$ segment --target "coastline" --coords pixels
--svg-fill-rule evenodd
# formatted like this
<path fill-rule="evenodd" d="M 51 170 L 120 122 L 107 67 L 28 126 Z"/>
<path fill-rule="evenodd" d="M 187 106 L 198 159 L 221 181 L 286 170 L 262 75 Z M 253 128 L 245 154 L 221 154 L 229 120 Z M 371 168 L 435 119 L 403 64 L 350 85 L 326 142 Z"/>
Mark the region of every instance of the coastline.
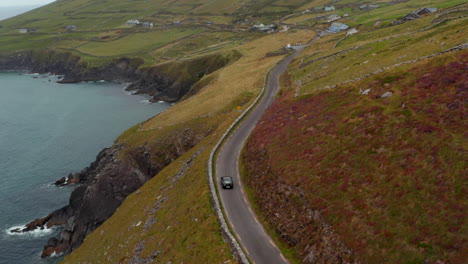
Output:
<path fill-rule="evenodd" d="M 1 132 L 3 140 L 0 141 L 0 147 L 3 151 L 0 160 L 2 175 L 1 197 L 4 202 L 0 211 L 4 212 L 0 220 L 2 231 L 0 238 L 0 246 L 9 263 L 40 263 L 40 252 L 50 236 L 56 236 L 60 234 L 62 227 L 41 230 L 41 228 L 21 234 L 8 232 L 13 229 L 22 229 L 35 218 L 45 216 L 55 209 L 68 205 L 71 193 L 77 185 L 61 188 L 53 185 L 54 181 L 70 172 L 76 172 L 89 165 L 102 148 L 111 146 L 117 137 L 138 121 L 146 120 L 163 109 L 167 108 L 169 104 L 158 104 L 151 106 L 140 102 L 148 96 L 130 96 L 124 89 L 125 84 L 112 82 L 84 83 L 63 85 L 55 84 L 56 76 L 34 73 L 9 71 L 0 73 L 2 81 L 2 115 L 0 121 L 3 125 Z"/>
<path fill-rule="evenodd" d="M 99 226 L 113 214 L 127 196 L 139 188 L 166 166 L 194 146 L 212 130 L 201 129 L 197 131 L 184 130 L 184 132 L 172 134 L 161 142 L 135 146 L 129 145 L 124 142 L 115 142 L 111 147 L 101 150 L 94 161 L 80 172 L 71 174 L 56 180 L 56 186 L 77 184 L 70 196 L 69 204 L 52 212 L 44 217 L 33 220 L 22 228 L 14 229 L 15 233 L 24 233 L 47 228 L 62 227 L 59 236 L 48 239 L 40 257 L 47 257 L 69 253 L 81 245 L 85 237 Z M 175 79 L 169 74 L 165 73 L 159 68 L 149 68 L 142 71 L 131 66 L 130 59 L 122 58 L 100 68 L 86 69 L 78 64 L 79 59 L 70 54 L 61 54 L 52 52 L 46 61 L 39 61 L 32 52 L 13 55 L 5 57 L 0 57 L 0 71 L 16 72 L 39 74 L 49 73 L 55 75 L 64 76 L 59 83 L 94 82 L 104 80 L 116 80 L 130 84 L 125 90 L 134 94 L 147 94 L 153 97 L 147 102 L 176 102 L 188 93 L 193 83 L 206 74 L 225 66 L 230 61 L 221 55 L 199 59 L 195 63 L 206 60 L 211 61 L 206 68 L 191 72 L 196 78 L 191 75 L 183 76 L 186 80 Z M 161 155 L 166 157 L 162 160 L 158 160 Z M 191 67 L 189 62 L 185 67 Z"/>

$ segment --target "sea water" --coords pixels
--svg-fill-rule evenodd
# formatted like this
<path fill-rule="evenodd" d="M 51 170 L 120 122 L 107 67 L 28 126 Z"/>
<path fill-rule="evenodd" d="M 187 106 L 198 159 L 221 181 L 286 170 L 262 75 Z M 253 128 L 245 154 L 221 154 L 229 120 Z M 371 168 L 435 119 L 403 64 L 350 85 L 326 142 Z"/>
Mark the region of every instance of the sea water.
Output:
<path fill-rule="evenodd" d="M 0 0 L 0 21 L 26 12 L 32 10 L 41 6 L 42 5 L 27 5 L 17 6 L 11 4 L 13 3 L 7 3 L 10 5 L 6 5 L 6 3 L 2 3 L 2 1 L 8 1 L 6 0 Z"/>
<path fill-rule="evenodd" d="M 59 233 L 57 229 L 42 230 L 21 234 L 12 234 L 8 231 L 16 227 L 20 227 L 34 219 L 44 217 L 53 211 L 66 205 L 73 187 L 57 187 L 52 184 L 55 180 L 81 170 L 93 161 L 100 150 L 111 145 L 120 134 L 132 126 L 153 116 L 169 107 L 169 103 L 157 103 L 149 104 L 144 96 L 130 94 L 124 90 L 125 85 L 114 82 L 99 82 L 68 84 L 56 84 L 58 77 L 38 74 L 0 73 L 0 263 L 30 264 L 39 263 L 55 263 L 61 258 L 40 259 L 41 249 L 49 238 Z"/>

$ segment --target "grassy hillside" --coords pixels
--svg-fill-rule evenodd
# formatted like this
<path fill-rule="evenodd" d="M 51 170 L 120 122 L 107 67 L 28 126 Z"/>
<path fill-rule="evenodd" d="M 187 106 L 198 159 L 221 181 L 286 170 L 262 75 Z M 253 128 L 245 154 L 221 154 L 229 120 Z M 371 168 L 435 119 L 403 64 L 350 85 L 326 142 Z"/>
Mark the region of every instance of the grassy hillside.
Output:
<path fill-rule="evenodd" d="M 465 68 L 468 64 L 468 52 L 462 51 L 421 63 L 409 69 L 386 72 L 360 82 L 337 87 L 333 90 L 314 93 L 297 98 L 283 97 L 272 107 L 256 129 L 244 157 L 250 175 L 247 179 L 251 183 L 258 200 L 268 216 L 274 219 L 271 203 L 282 203 L 264 193 L 275 193 L 275 186 L 270 186 L 269 182 L 280 182 L 301 191 L 286 196 L 298 215 L 310 209 L 319 211 L 349 247 L 364 261 L 370 263 L 421 263 L 428 259 L 431 263 L 440 259 L 447 263 L 462 263 L 466 256 L 467 228 L 466 223 L 467 193 L 466 164 L 465 111 L 467 91 Z M 380 96 L 389 90 L 394 94 L 389 99 Z M 259 157 L 267 161 L 269 169 L 265 170 Z M 314 231 L 306 228 L 303 232 L 313 237 Z M 272 225 L 276 227 L 284 221 L 279 220 Z M 360 94 L 367 89 L 371 89 L 367 95 Z M 306 225 L 301 218 L 297 224 Z M 299 251 L 304 245 L 297 244 Z"/>
<path fill-rule="evenodd" d="M 271 8 L 274 1 L 258 1 L 218 0 L 212 1 L 202 0 L 170 1 L 154 0 L 136 1 L 116 0 L 108 1 L 75 0 L 71 1 L 57 1 L 19 16 L 0 22 L 0 54 L 9 54 L 32 49 L 52 49 L 79 55 L 89 67 L 101 66 L 114 59 L 125 56 L 142 58 L 145 62 L 144 67 L 176 59 L 191 58 L 212 52 L 231 48 L 258 35 L 248 31 L 253 22 L 271 21 L 275 18 L 262 13 L 267 9 Z M 285 3 L 277 1 L 282 10 L 291 10 L 307 1 L 296 1 Z M 153 23 L 154 28 L 126 25 L 127 21 L 132 19 Z M 266 17 L 253 19 L 245 25 L 237 24 L 233 22 L 261 14 Z M 19 29 L 34 30 L 27 33 L 19 33 Z M 66 26 L 76 26 L 75 30 L 67 30 Z"/>
<path fill-rule="evenodd" d="M 82 246 L 71 254 L 65 257 L 64 263 L 109 263 L 120 262 L 127 263 L 138 259 L 153 258 L 158 263 L 222 263 L 226 261 L 234 262 L 230 253 L 230 248 L 222 239 L 218 223 L 211 207 L 206 172 L 207 160 L 211 149 L 233 120 L 239 116 L 238 105 L 244 109 L 258 93 L 261 89 L 265 72 L 282 57 L 264 57 L 267 50 L 277 50 L 293 39 L 308 40 L 315 35 L 310 30 L 296 33 L 285 33 L 277 35 L 270 35 L 238 47 L 243 56 L 232 64 L 205 77 L 202 81 L 207 81 L 197 94 L 175 105 L 163 113 L 147 121 L 128 130 L 118 138 L 117 142 L 126 144 L 128 151 L 121 154 L 122 158 L 133 155 L 130 150 L 141 147 L 153 153 L 175 138 L 185 139 L 194 136 L 199 137 L 205 134 L 210 134 L 191 150 L 175 160 L 139 190 L 128 197 L 115 214 L 100 227 L 87 237 Z M 242 73 L 245 80 L 239 81 L 238 73 Z M 252 68 L 256 71 L 244 71 Z"/>
<path fill-rule="evenodd" d="M 378 12 L 383 16 L 356 15 L 344 20 L 350 24 L 360 22 L 358 34 L 346 37 L 344 33 L 326 35 L 305 50 L 289 69 L 289 75 L 283 77 L 282 95 L 259 123 L 244 153 L 245 178 L 258 211 L 276 236 L 294 249 L 300 257 L 299 262 L 314 263 L 327 263 L 331 259 L 370 263 L 463 263 L 467 257 L 466 192 L 466 125 L 465 115 L 467 84 L 466 17 L 466 5 L 448 1 L 435 3 L 447 7 L 438 13 L 398 25 L 375 23 L 397 15 L 392 4 Z M 403 13 L 425 2 L 410 1 L 398 4 L 407 6 Z M 450 49 L 458 46 L 459 52 Z M 389 91 L 390 97 L 382 96 Z"/>
<path fill-rule="evenodd" d="M 177 146 L 167 139 L 176 140 L 178 135 L 200 138 L 199 144 L 173 161 L 138 191 L 130 195 L 114 215 L 86 239 L 80 248 L 65 258 L 65 263 L 130 263 L 153 260 L 159 263 L 234 263 L 228 246 L 223 242 L 210 203 L 205 167 L 211 147 L 239 113 L 235 107 L 244 109 L 261 90 L 265 72 L 283 57 L 266 57 L 265 53 L 277 51 L 289 43 L 306 43 L 330 25 L 326 18 L 333 13 L 342 16 L 337 21 L 358 29 L 358 34 L 348 36 L 343 32 L 325 35 L 303 51 L 292 64 L 288 75 L 283 77 L 282 96 L 263 121 L 249 144 L 245 162 L 254 203 L 279 238 L 295 251 L 292 263 L 306 262 L 319 263 L 318 259 L 330 260 L 338 250 L 329 244 L 339 245 L 341 259 L 356 260 L 371 263 L 419 263 L 441 261 L 460 264 L 466 256 L 466 148 L 464 112 L 466 93 L 466 52 L 438 54 L 466 42 L 466 4 L 460 0 L 369 1 L 365 0 L 287 0 L 177 0 L 173 1 L 151 0 L 62 0 L 0 23 L 0 55 L 32 50 L 38 55 L 45 50 L 69 53 L 79 57 L 83 65 L 93 68 L 123 57 L 145 62 L 139 68 L 165 69 L 175 77 L 180 69 L 187 73 L 187 61 L 210 54 L 242 54 L 239 59 L 223 68 L 202 77 L 183 100 L 166 111 L 128 130 L 116 142 L 128 145 L 129 150 L 141 147 L 155 152 Z M 421 7 L 438 7 L 440 12 L 394 26 L 392 21 Z M 268 34 L 249 31 L 255 22 L 272 23 L 292 28 L 287 32 Z M 153 28 L 125 25 L 131 19 L 154 23 Z M 361 4 L 379 4 L 375 10 L 360 10 Z M 313 8 L 334 5 L 337 10 L 329 11 Z M 18 33 L 21 28 L 34 29 L 34 33 Z M 379 98 L 385 92 L 393 92 L 392 98 Z M 311 219 L 319 219 L 318 223 L 300 225 Z M 73 32 L 65 30 L 68 25 L 78 26 Z M 124 151 L 121 158 L 133 155 Z M 370 88 L 366 96 L 361 93 Z"/>

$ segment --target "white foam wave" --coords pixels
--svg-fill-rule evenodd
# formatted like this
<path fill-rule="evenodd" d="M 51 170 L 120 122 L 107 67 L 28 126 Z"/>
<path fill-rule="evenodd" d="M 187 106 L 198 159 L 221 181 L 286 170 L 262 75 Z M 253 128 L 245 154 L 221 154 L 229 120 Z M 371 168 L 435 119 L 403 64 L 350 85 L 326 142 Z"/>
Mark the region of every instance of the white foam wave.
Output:
<path fill-rule="evenodd" d="M 63 255 L 63 252 L 62 252 L 58 254 L 54 251 L 50 256 L 51 258 L 54 257 L 58 257 Z"/>
<path fill-rule="evenodd" d="M 151 104 L 150 100 L 146 100 L 148 99 L 140 101 L 140 103 Z"/>
<path fill-rule="evenodd" d="M 19 229 L 21 230 L 27 227 L 24 225 L 19 225 L 17 226 L 13 226 L 5 230 L 5 232 L 7 235 L 14 236 L 22 236 L 37 237 L 50 236 L 56 229 L 55 227 L 40 229 L 40 228 L 27 232 L 21 232 L 17 233 L 15 232 L 11 232 L 12 230 Z"/>
<path fill-rule="evenodd" d="M 100 80 L 97 82 L 103 83 L 107 81 L 104 80 Z"/>
<path fill-rule="evenodd" d="M 134 95 L 138 93 L 138 91 L 134 90 L 132 91 L 125 91 L 127 95 Z"/>

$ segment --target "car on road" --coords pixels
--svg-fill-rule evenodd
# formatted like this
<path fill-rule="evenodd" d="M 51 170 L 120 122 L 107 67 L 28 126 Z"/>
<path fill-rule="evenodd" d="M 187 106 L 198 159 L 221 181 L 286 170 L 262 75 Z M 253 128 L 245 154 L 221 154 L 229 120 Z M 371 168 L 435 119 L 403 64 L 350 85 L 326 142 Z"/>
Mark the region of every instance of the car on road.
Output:
<path fill-rule="evenodd" d="M 222 184 L 223 189 L 232 189 L 233 187 L 233 181 L 231 176 L 224 176 L 220 178 L 221 186 Z"/>

